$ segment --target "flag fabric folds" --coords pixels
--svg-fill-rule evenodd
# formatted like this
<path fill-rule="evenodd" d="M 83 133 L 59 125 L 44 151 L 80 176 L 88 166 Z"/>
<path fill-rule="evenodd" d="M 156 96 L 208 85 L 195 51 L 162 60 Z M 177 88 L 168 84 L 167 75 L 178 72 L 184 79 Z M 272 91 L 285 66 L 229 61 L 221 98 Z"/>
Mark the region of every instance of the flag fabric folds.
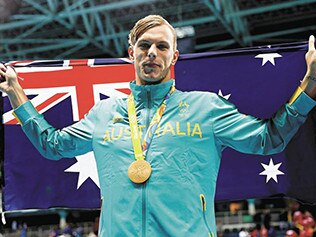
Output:
<path fill-rule="evenodd" d="M 254 48 L 187 55 L 182 55 L 173 70 L 177 88 L 183 90 L 194 90 L 211 91 L 220 95 L 235 104 L 240 112 L 264 119 L 271 117 L 282 104 L 286 103 L 302 80 L 306 69 L 304 56 L 307 49 L 307 43 L 298 43 Z M 55 207 L 80 208 L 99 208 L 101 203 L 99 185 L 93 154 L 90 153 L 70 159 L 55 161 L 44 159 L 36 150 L 28 140 L 13 116 L 7 96 L 3 93 L 4 155 L 4 178 L 3 203 L 4 211 L 31 209 L 43 209 Z M 125 97 L 129 94 L 129 83 L 134 77 L 133 65 L 126 59 L 90 59 L 88 60 L 39 61 L 24 61 L 12 62 L 19 74 L 23 78 L 20 82 L 34 105 L 53 126 L 61 128 L 79 120 L 97 101 L 114 96 Z M 292 140 L 283 153 L 274 155 L 263 156 L 243 154 L 228 148 L 224 150 L 217 184 L 216 201 L 279 196 L 289 196 L 310 203 L 316 203 L 316 181 L 314 177 L 314 170 L 316 166 L 316 112 L 312 110 L 306 122 Z"/>

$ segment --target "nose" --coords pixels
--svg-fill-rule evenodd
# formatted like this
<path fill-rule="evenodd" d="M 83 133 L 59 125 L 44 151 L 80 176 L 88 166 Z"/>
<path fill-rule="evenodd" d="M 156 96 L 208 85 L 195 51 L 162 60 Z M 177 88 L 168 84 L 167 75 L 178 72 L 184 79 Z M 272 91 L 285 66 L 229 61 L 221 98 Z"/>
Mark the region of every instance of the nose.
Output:
<path fill-rule="evenodd" d="M 148 56 L 150 60 L 154 60 L 156 58 L 157 54 L 157 49 L 155 45 L 156 44 L 152 44 L 148 51 Z"/>

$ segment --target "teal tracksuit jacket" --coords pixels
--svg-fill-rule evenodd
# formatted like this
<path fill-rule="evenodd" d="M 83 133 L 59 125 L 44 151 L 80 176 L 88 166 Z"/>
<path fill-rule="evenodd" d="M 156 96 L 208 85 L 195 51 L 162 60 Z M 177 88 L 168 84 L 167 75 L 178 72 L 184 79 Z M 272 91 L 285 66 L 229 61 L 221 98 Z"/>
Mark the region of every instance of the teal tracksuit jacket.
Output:
<path fill-rule="evenodd" d="M 110 98 L 97 103 L 82 120 L 61 130 L 55 129 L 27 102 L 16 109 L 15 113 L 22 125 L 23 130 L 42 155 L 50 159 L 57 160 L 64 157 L 72 157 L 94 150 L 103 201 L 101 213 L 99 236 L 104 237 L 201 237 L 216 236 L 214 201 L 217 178 L 223 149 L 228 146 L 241 152 L 265 155 L 280 152 L 296 132 L 305 119 L 307 114 L 315 106 L 315 101 L 302 92 L 292 105 L 285 104 L 271 120 L 262 120 L 239 113 L 235 106 L 226 100 L 213 93 L 205 92 L 183 92 L 176 89 L 167 102 L 167 106 L 148 151 L 146 159 L 152 165 L 152 175 L 145 184 L 135 184 L 130 181 L 127 174 L 128 167 L 135 160 L 131 141 L 127 110 L 127 98 Z M 135 99 L 139 127 L 143 137 L 152 117 L 175 81 L 171 80 L 162 84 L 141 86 L 131 82 L 130 86 Z"/>

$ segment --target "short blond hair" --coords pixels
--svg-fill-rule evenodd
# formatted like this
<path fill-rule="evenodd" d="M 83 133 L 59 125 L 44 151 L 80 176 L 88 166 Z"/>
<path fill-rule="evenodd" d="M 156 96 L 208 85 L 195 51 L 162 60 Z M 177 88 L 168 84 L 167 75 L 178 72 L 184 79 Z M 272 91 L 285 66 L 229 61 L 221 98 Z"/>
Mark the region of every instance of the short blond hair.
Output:
<path fill-rule="evenodd" d="M 137 21 L 133 28 L 131 30 L 129 34 L 129 39 L 128 41 L 130 46 L 134 46 L 139 38 L 148 30 L 157 26 L 166 25 L 170 28 L 174 37 L 174 50 L 176 50 L 177 46 L 177 41 L 176 32 L 173 26 L 166 20 L 161 16 L 159 15 L 149 15 Z"/>

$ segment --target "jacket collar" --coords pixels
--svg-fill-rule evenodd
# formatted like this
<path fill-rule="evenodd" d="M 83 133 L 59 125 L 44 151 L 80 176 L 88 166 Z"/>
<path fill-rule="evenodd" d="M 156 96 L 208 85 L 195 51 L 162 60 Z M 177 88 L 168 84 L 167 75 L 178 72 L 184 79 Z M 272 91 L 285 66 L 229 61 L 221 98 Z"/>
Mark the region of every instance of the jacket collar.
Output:
<path fill-rule="evenodd" d="M 130 82 L 130 88 L 136 101 L 143 100 L 148 101 L 146 100 L 158 101 L 163 100 L 169 91 L 171 87 L 174 83 L 174 78 L 163 83 L 158 84 L 154 85 L 136 85 L 135 81 Z"/>

